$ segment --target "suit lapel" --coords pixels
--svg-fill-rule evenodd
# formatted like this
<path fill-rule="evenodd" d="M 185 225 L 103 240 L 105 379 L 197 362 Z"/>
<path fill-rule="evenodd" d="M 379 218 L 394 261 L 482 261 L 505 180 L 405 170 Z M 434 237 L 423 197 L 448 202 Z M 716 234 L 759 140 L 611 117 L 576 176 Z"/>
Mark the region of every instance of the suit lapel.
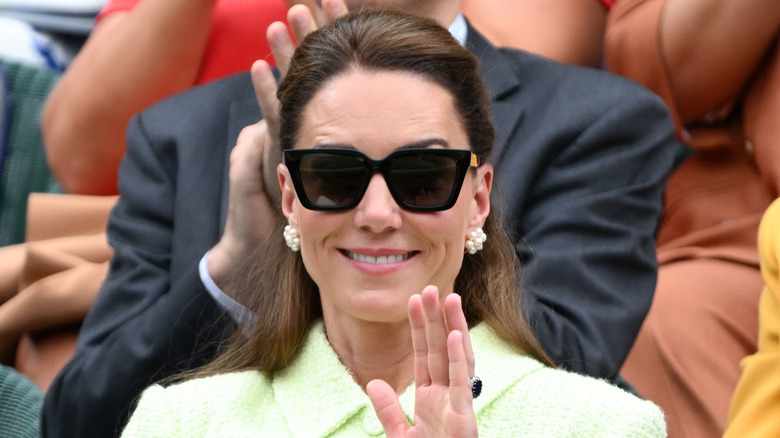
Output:
<path fill-rule="evenodd" d="M 479 72 L 492 99 L 490 114 L 491 121 L 494 127 L 496 137 L 490 161 L 498 164 L 511 135 L 516 129 L 523 116 L 523 108 L 513 97 L 520 92 L 521 84 L 511 66 L 502 54 L 469 24 L 466 48 L 474 54 L 479 60 Z"/>

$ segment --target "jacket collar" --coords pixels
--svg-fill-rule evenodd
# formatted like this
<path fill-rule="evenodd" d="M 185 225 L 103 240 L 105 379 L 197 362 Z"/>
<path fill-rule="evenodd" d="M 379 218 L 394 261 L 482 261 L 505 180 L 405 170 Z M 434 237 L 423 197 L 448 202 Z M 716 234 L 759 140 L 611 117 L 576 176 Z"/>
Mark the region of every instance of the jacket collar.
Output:
<path fill-rule="evenodd" d="M 377 431 L 375 425 L 365 421 L 373 411 L 368 397 L 341 363 L 328 342 L 321 319 L 310 329 L 298 355 L 292 363 L 272 376 L 272 386 L 275 398 L 294 437 L 320 437 L 330 435 L 339 429 L 344 423 L 352 421 L 362 421 L 367 435 L 375 435 L 382 432 L 381 425 Z"/>

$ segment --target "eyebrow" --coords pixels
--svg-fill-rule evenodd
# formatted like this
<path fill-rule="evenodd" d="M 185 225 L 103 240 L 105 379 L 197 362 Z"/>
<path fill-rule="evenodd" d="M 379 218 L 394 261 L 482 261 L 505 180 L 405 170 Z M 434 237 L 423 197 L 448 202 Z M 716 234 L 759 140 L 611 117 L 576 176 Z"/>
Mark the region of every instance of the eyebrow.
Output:
<path fill-rule="evenodd" d="M 441 146 L 445 148 L 450 148 L 450 145 L 448 141 L 439 137 L 431 137 L 403 145 L 395 149 L 399 150 L 425 148 L 436 145 L 437 146 Z M 331 149 L 329 148 L 348 149 L 358 150 L 355 146 L 345 143 L 319 143 L 312 148 L 315 149 Z"/>

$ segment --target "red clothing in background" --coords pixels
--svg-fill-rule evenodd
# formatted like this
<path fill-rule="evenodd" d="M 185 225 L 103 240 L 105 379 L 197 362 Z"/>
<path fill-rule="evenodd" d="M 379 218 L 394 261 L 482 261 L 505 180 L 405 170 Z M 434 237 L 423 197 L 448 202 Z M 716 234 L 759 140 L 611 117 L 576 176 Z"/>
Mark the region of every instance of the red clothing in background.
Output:
<path fill-rule="evenodd" d="M 218 0 L 214 12 L 212 26 L 197 81 L 198 84 L 238 72 L 248 70 L 256 59 L 265 59 L 273 64 L 270 48 L 266 39 L 266 30 L 271 23 L 277 21 L 286 22 L 287 4 L 284 0 Z M 109 0 L 99 15 L 98 20 L 113 12 L 131 10 L 142 0 Z"/>

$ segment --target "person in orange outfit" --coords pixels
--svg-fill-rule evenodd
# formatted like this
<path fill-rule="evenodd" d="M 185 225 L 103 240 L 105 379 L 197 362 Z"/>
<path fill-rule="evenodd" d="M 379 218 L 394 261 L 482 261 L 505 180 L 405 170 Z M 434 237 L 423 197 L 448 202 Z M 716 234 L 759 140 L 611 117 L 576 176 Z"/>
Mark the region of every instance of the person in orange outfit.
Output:
<path fill-rule="evenodd" d="M 602 63 L 602 46 L 607 13 L 614 0 L 464 0 L 463 5 L 463 12 L 473 25 L 495 45 L 500 46 L 516 47 L 563 62 L 594 67 L 600 67 Z"/>
<path fill-rule="evenodd" d="M 776 43 L 780 30 L 780 4 L 775 0 L 728 1 L 724 0 L 619 0 L 609 12 L 604 48 L 607 69 L 638 81 L 661 96 L 673 114 L 679 136 L 690 148 L 680 150 L 679 163 L 667 183 L 663 216 L 658 233 L 659 278 L 651 310 L 620 373 L 642 394 L 662 407 L 668 417 L 669 437 L 719 437 L 724 431 L 730 399 L 740 375 L 739 361 L 756 350 L 758 303 L 762 286 L 756 242 L 757 227 L 764 211 L 777 196 L 780 161 L 776 147 L 780 137 L 780 53 Z"/>

